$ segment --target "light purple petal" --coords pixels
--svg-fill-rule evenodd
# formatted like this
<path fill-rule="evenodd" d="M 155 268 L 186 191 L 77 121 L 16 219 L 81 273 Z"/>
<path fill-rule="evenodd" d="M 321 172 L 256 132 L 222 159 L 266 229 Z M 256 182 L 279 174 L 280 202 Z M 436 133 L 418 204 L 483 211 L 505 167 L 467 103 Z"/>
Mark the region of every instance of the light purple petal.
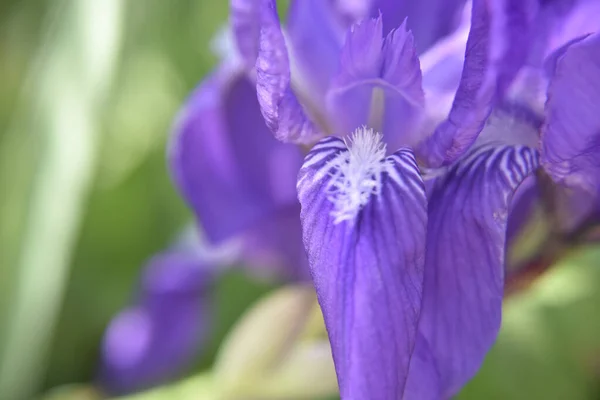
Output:
<path fill-rule="evenodd" d="M 308 118 L 291 87 L 291 76 L 288 52 L 280 24 L 274 0 L 269 0 L 262 6 L 260 16 L 261 26 L 259 55 L 256 63 L 257 81 L 256 85 L 261 112 L 269 128 L 280 141 L 302 144 L 310 144 L 316 142 L 322 135 L 312 122 Z"/>
<path fill-rule="evenodd" d="M 521 67 L 526 61 L 530 42 L 529 35 L 535 13 L 535 4 L 528 0 L 503 0 L 499 1 L 473 0 L 471 28 L 469 35 L 461 80 L 449 116 L 419 148 L 419 155 L 432 167 L 450 164 L 461 156 L 473 143 L 482 129 L 496 101 L 508 87 Z"/>
<path fill-rule="evenodd" d="M 546 107 L 546 120 L 542 132 L 542 164 L 551 177 L 557 182 L 568 186 L 579 187 L 594 194 L 600 187 L 600 114 L 597 107 L 600 102 L 600 34 L 594 34 L 569 46 L 557 60 L 550 82 Z"/>
<path fill-rule="evenodd" d="M 536 150 L 522 146 L 481 147 L 452 167 L 446 175 L 437 181 L 429 197 L 424 293 L 419 331 L 423 335 L 416 345 L 420 352 L 426 352 L 427 346 L 436 361 L 434 367 L 438 377 L 441 390 L 438 398 L 448 398 L 455 394 L 478 370 L 487 352 L 495 341 L 500 326 L 504 279 L 504 260 L 506 228 L 510 203 L 514 192 L 520 184 L 538 166 L 538 156 Z M 420 370 L 411 366 L 409 389 L 425 383 L 422 379 L 431 379 L 432 370 Z"/>
<path fill-rule="evenodd" d="M 333 1 L 329 0 L 293 0 L 290 5 L 289 15 L 286 26 L 291 50 L 293 56 L 294 64 L 298 69 L 305 91 L 316 105 L 322 103 L 327 89 L 331 80 L 338 69 L 340 52 L 343 43 L 344 21 Z"/>
<path fill-rule="evenodd" d="M 253 84 L 243 75 L 222 68 L 204 81 L 188 100 L 180 114 L 172 137 L 169 158 L 172 176 L 180 191 L 199 219 L 209 239 L 215 243 L 231 238 L 272 214 L 279 207 L 297 203 L 295 192 L 295 178 L 302 162 L 301 151 L 294 146 L 281 143 L 274 139 L 265 124 L 260 113 Z"/>
<path fill-rule="evenodd" d="M 302 231 L 299 217 L 300 213 L 300 204 L 293 204 L 286 208 L 281 208 L 273 215 L 260 221 L 245 233 L 242 237 L 242 257 L 245 262 L 251 264 L 255 273 L 262 273 L 268 276 L 274 273 L 281 278 L 297 281 L 304 281 L 310 278 L 307 258 L 302 242 Z"/>
<path fill-rule="evenodd" d="M 260 15 L 261 5 L 266 0 L 230 0 L 230 22 L 239 53 L 248 67 L 253 67 L 257 59 L 259 47 L 260 25 Z"/>
<path fill-rule="evenodd" d="M 330 163 L 335 157 L 348 151 L 342 139 L 330 137 L 319 142 L 308 155 L 299 175 L 298 186 L 304 242 L 309 258 L 309 264 L 331 343 L 342 398 L 383 400 L 402 398 L 410 358 L 412 353 L 420 307 L 425 245 L 426 199 L 418 168 L 410 150 L 402 149 L 386 159 L 390 166 L 389 171 L 382 175 L 379 195 L 374 192 L 355 217 L 336 223 L 332 214 L 335 208 L 330 196 L 335 195 L 330 184 L 340 170 Z"/>
<path fill-rule="evenodd" d="M 177 376 L 194 358 L 207 336 L 208 326 L 207 289 L 211 280 L 209 272 L 195 256 L 176 253 L 166 253 L 152 259 L 145 272 L 138 302 L 116 316 L 107 328 L 102 347 L 102 356 L 101 379 L 104 389 L 115 395 L 140 390 L 160 383 Z"/>
<path fill-rule="evenodd" d="M 382 16 L 376 19 L 366 20 L 354 26 L 347 35 L 341 57 L 341 70 L 334 80 L 328 94 L 328 104 L 329 110 L 334 119 L 337 133 L 343 135 L 349 134 L 363 125 L 382 131 L 390 148 L 395 149 L 414 142 L 415 138 L 410 136 L 424 106 L 424 96 L 421 84 L 421 73 L 413 42 L 413 35 L 406 30 L 406 24 L 401 25 L 397 30 L 392 30 L 385 39 L 382 35 Z M 376 95 L 381 95 L 379 102 L 373 100 Z"/>
<path fill-rule="evenodd" d="M 545 54 L 547 55 L 564 45 L 575 38 L 600 31 L 600 3 L 596 0 L 554 0 L 547 5 L 548 13 L 553 12 L 553 24 Z"/>
<path fill-rule="evenodd" d="M 370 13 L 370 17 L 375 17 L 381 12 L 384 18 L 383 23 L 383 32 L 387 35 L 392 29 L 396 29 L 406 18 L 408 21 L 408 29 L 414 33 L 415 39 L 415 44 L 419 54 L 424 52 L 439 39 L 448 34 L 458 25 L 461 10 L 464 0 L 421 0 L 417 1 L 397 0 L 371 0 Z"/>

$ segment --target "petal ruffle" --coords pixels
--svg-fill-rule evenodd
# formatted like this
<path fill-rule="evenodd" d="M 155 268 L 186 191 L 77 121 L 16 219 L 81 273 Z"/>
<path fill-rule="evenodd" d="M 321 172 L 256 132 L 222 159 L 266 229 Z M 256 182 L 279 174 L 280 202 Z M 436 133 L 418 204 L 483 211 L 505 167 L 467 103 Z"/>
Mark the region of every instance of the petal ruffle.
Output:
<path fill-rule="evenodd" d="M 412 151 L 403 148 L 385 160 L 390 169 L 380 176 L 380 192 L 371 194 L 366 203 L 354 218 L 336 223 L 331 212 L 336 208 L 330 196 L 335 195 L 333 180 L 340 176 L 333 160 L 349 151 L 343 141 L 337 138 L 330 137 L 319 142 L 307 156 L 299 175 L 298 185 L 304 241 L 318 298 L 323 312 L 332 348 L 342 399 L 393 399 L 402 398 L 408 367 L 414 344 L 421 301 L 421 291 L 425 245 L 426 201 L 423 184 Z"/>
<path fill-rule="evenodd" d="M 546 106 L 546 120 L 542 132 L 541 142 L 542 164 L 551 177 L 557 182 L 574 187 L 579 187 L 594 194 L 600 188 L 600 117 L 597 106 L 600 102 L 600 32 L 575 43 L 565 49 L 563 55 L 557 58 L 550 81 Z"/>
<path fill-rule="evenodd" d="M 362 21 L 349 31 L 341 55 L 340 71 L 334 80 L 328 94 L 328 108 L 335 121 L 334 125 L 339 134 L 345 135 L 364 125 L 370 126 L 384 133 L 386 141 L 391 148 L 395 149 L 408 144 L 413 144 L 415 138 L 409 136 L 424 106 L 424 96 L 421 83 L 422 79 L 418 58 L 415 51 L 412 33 L 407 31 L 405 22 L 396 30 L 391 31 L 385 39 L 382 35 L 383 23 L 382 16 L 376 19 Z"/>
<path fill-rule="evenodd" d="M 416 342 L 420 353 L 429 348 L 435 361 L 433 376 L 437 376 L 441 390 L 438 398 L 448 398 L 455 394 L 478 370 L 487 352 L 494 342 L 500 327 L 504 279 L 504 258 L 506 229 L 510 203 L 514 192 L 524 179 L 538 167 L 538 155 L 536 150 L 522 146 L 481 147 L 451 168 L 447 174 L 436 182 L 429 198 L 424 292 L 419 330 L 422 340 Z M 426 368 L 422 370 L 411 367 L 409 389 L 428 383 L 423 381 L 424 377 L 431 380 L 432 370 Z"/>
<path fill-rule="evenodd" d="M 282 32 L 274 0 L 266 0 L 261 7 L 260 18 L 261 25 L 259 55 L 256 63 L 257 81 L 256 85 L 261 112 L 269 128 L 280 141 L 301 144 L 311 144 L 315 142 L 322 136 L 320 132 L 308 117 L 291 88 L 291 73 L 288 52 L 284 36 Z"/>
<path fill-rule="evenodd" d="M 461 80 L 450 112 L 447 119 L 437 127 L 433 134 L 420 145 L 419 154 L 429 166 L 436 167 L 450 164 L 461 156 L 473 143 L 481 131 L 494 106 L 495 101 L 508 87 L 527 58 L 530 40 L 529 35 L 535 13 L 535 4 L 528 0 L 505 0 L 499 1 L 473 0 L 471 27 L 469 34 Z"/>
<path fill-rule="evenodd" d="M 150 262 L 145 272 L 138 303 L 117 315 L 107 329 L 103 343 L 101 378 L 104 388 L 115 395 L 143 389 L 160 383 L 179 374 L 194 357 L 207 335 L 209 318 L 207 299 L 207 287 L 210 282 L 210 273 L 195 256 L 176 253 L 167 253 L 155 257 Z"/>

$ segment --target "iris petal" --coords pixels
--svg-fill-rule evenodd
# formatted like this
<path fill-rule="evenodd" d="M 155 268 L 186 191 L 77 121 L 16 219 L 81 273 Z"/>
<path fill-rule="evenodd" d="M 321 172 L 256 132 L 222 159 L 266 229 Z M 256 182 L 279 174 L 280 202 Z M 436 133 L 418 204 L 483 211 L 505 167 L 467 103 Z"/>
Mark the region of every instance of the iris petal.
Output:
<path fill-rule="evenodd" d="M 406 23 L 402 24 L 398 29 L 390 32 L 386 38 L 382 36 L 383 22 L 381 16 L 376 19 L 363 21 L 355 26 L 349 31 L 342 52 L 339 73 L 334 80 L 328 94 L 328 107 L 336 122 L 335 126 L 338 132 L 348 133 L 363 125 L 368 125 L 383 131 L 387 142 L 393 149 L 415 142 L 409 135 L 424 105 L 424 96 L 421 84 L 422 80 L 418 57 L 415 52 L 413 34 L 406 30 Z M 377 93 L 381 96 L 379 105 L 373 101 Z"/>
<path fill-rule="evenodd" d="M 308 253 L 311 272 L 325 320 L 332 348 L 342 399 L 394 399 L 402 397 L 409 364 L 414 344 L 420 307 L 425 245 L 426 201 L 423 184 L 412 151 L 403 148 L 386 159 L 390 169 L 381 176 L 381 192 L 372 195 L 354 218 L 336 223 L 332 215 L 334 204 L 331 200 L 331 181 L 337 176 L 332 160 L 349 150 L 341 139 L 330 137 L 319 142 L 307 156 L 299 175 L 298 186 L 305 247 Z"/>
<path fill-rule="evenodd" d="M 546 106 L 546 121 L 542 131 L 542 164 L 551 177 L 557 182 L 594 193 L 600 188 L 600 115 L 596 107 L 600 100 L 600 34 L 596 33 L 564 49 L 564 54 L 557 58 L 550 81 Z"/>
<path fill-rule="evenodd" d="M 298 67 L 301 81 L 307 86 L 305 90 L 315 104 L 322 105 L 325 94 L 331 80 L 338 68 L 340 53 L 343 41 L 344 21 L 333 1 L 313 0 L 296 0 L 291 2 L 288 20 L 286 25 L 289 41 L 290 49 L 293 55 L 294 65 Z"/>
<path fill-rule="evenodd" d="M 207 290 L 211 280 L 211 271 L 193 255 L 175 252 L 168 252 L 155 257 L 150 262 L 145 272 L 140 292 L 140 298 L 137 304 L 123 311 L 115 317 L 107 329 L 103 343 L 101 379 L 105 389 L 112 393 L 125 393 L 145 388 L 175 377 L 190 363 L 207 337 L 209 325 L 208 294 Z"/>
<path fill-rule="evenodd" d="M 277 13 L 275 0 L 265 2 L 261 8 L 260 19 L 261 23 L 259 55 L 256 63 L 258 99 L 260 104 L 261 111 L 268 126 L 279 141 L 303 144 L 310 144 L 316 142 L 322 135 L 309 119 L 291 88 L 291 77 L 290 66 L 287 48 Z"/>
<path fill-rule="evenodd" d="M 260 30 L 260 15 L 261 5 L 266 0 L 230 0 L 230 22 L 239 53 L 247 66 L 254 66 L 258 54 Z"/>
<path fill-rule="evenodd" d="M 295 146 L 277 141 L 266 126 L 260 112 L 254 85 L 245 75 L 224 65 L 202 83 L 189 99 L 181 111 L 172 136 L 169 157 L 172 176 L 183 196 L 193 210 L 210 242 L 216 245 L 242 237 L 245 254 L 262 257 L 247 257 L 246 261 L 254 265 L 264 264 L 269 270 L 281 268 L 295 276 L 298 271 L 304 268 L 305 258 L 297 255 L 302 249 L 299 224 L 289 224 L 286 210 L 299 207 L 296 196 L 295 179 L 302 163 L 302 152 Z M 268 241 L 262 239 L 276 235 L 280 241 Z"/>
<path fill-rule="evenodd" d="M 430 0 L 408 1 L 386 0 L 371 0 L 370 12 L 372 17 L 376 17 L 380 12 L 384 15 L 383 28 L 383 32 L 387 35 L 391 30 L 397 28 L 406 18 L 408 21 L 408 28 L 414 33 L 416 47 L 419 53 L 424 52 L 439 39 L 448 34 L 456 27 L 460 10 L 465 1 L 463 0 Z"/>
<path fill-rule="evenodd" d="M 504 280 L 504 258 L 506 229 L 510 203 L 514 192 L 523 180 L 538 167 L 538 155 L 536 150 L 523 146 L 501 146 L 480 148 L 451 168 L 445 176 L 436 181 L 429 198 L 424 290 L 423 301 L 419 331 L 421 335 L 417 345 L 418 351 L 426 353 L 428 348 L 436 363 L 423 369 L 411 367 L 409 388 L 417 387 L 433 375 L 438 378 L 441 391 L 439 398 L 448 398 L 455 394 L 478 370 L 487 352 L 494 342 L 500 327 Z"/>
<path fill-rule="evenodd" d="M 419 148 L 419 155 L 431 166 L 449 165 L 463 154 L 473 143 L 482 129 L 497 99 L 508 86 L 526 60 L 529 47 L 528 35 L 535 15 L 535 6 L 531 1 L 507 0 L 492 2 L 484 0 L 473 0 L 471 28 L 468 39 L 462 75 L 452 108 L 447 119 L 438 126 L 434 132 Z"/>

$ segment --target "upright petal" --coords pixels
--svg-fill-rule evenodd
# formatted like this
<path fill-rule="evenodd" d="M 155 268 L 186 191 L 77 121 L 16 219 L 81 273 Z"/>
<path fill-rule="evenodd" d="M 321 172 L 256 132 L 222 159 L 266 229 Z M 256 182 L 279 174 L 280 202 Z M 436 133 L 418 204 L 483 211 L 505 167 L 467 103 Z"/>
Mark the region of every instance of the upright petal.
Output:
<path fill-rule="evenodd" d="M 460 157 L 473 143 L 482 129 L 497 99 L 506 90 L 520 68 L 526 60 L 529 47 L 529 34 L 535 11 L 535 4 L 528 0 L 503 0 L 499 1 L 473 0 L 471 28 L 468 39 L 462 76 L 449 116 L 419 148 L 419 155 L 431 166 L 448 165 Z"/>
<path fill-rule="evenodd" d="M 260 15 L 261 5 L 266 0 L 230 0 L 230 22 L 239 53 L 248 67 L 253 67 L 256 61 L 258 55 L 260 32 Z"/>
<path fill-rule="evenodd" d="M 436 362 L 434 366 L 441 390 L 438 398 L 448 398 L 455 394 L 478 370 L 487 352 L 494 342 L 500 327 L 504 279 L 504 260 L 506 228 L 510 204 L 513 193 L 524 179 L 535 170 L 538 164 L 537 150 L 522 146 L 481 147 L 449 170 L 447 174 L 436 182 L 429 198 L 427 236 L 427 250 L 425 264 L 425 279 L 421 317 L 419 328 L 421 340 L 416 342 L 420 353 L 429 349 Z M 431 370 L 411 367 L 410 388 L 423 383 L 423 376 L 430 378 Z"/>
<path fill-rule="evenodd" d="M 451 32 L 458 24 L 461 9 L 465 1 L 463 0 L 422 0 L 418 1 L 378 0 L 370 0 L 370 17 L 376 17 L 380 12 L 384 15 L 383 27 L 383 31 L 386 35 L 392 30 L 397 28 L 404 20 L 408 20 L 408 28 L 414 33 L 415 39 L 415 44 L 419 54 L 424 52 L 438 40 Z M 347 3 L 353 2 L 346 0 Z"/>
<path fill-rule="evenodd" d="M 194 357 L 207 336 L 208 326 L 207 291 L 210 280 L 210 273 L 197 258 L 191 255 L 175 253 L 166 253 L 153 258 L 146 269 L 140 292 L 138 302 L 116 316 L 107 329 L 103 343 L 101 378 L 104 388 L 114 394 L 131 392 L 155 385 L 177 376 Z"/>
<path fill-rule="evenodd" d="M 310 144 L 315 142 L 320 138 L 321 133 L 307 116 L 291 87 L 291 76 L 288 52 L 284 37 L 281 28 L 274 0 L 265 0 L 261 7 L 260 18 L 261 25 L 259 54 L 256 64 L 257 80 L 256 84 L 261 111 L 268 127 L 280 141 L 302 144 Z"/>
<path fill-rule="evenodd" d="M 381 16 L 376 19 L 366 20 L 356 25 L 349 31 L 341 55 L 340 71 L 334 80 L 328 94 L 328 107 L 335 120 L 336 131 L 343 135 L 351 133 L 357 128 L 364 125 L 383 131 L 387 143 L 394 149 L 413 143 L 415 138 L 409 136 L 424 106 L 424 96 L 421 83 L 422 78 L 418 58 L 415 51 L 412 34 L 407 31 L 405 22 L 396 30 L 391 31 L 385 39 L 382 35 L 383 22 Z"/>
<path fill-rule="evenodd" d="M 289 40 L 290 49 L 295 66 L 298 70 L 300 82 L 306 86 L 305 90 L 316 104 L 322 103 L 327 89 L 338 68 L 340 53 L 343 41 L 344 25 L 344 20 L 338 9 L 331 0 L 293 0 L 290 5 L 289 15 L 286 26 Z"/>
<path fill-rule="evenodd" d="M 551 177 L 557 182 L 570 186 L 579 187 L 595 194 L 600 187 L 600 114 L 597 107 L 600 102 L 600 32 L 575 43 L 565 49 L 563 55 L 559 57 L 555 63 L 548 90 L 548 99 L 546 105 L 546 119 L 541 138 L 542 152 L 542 164 Z"/>
<path fill-rule="evenodd" d="M 171 171 L 175 182 L 201 222 L 208 237 L 213 243 L 227 240 L 273 212 L 278 206 L 296 204 L 294 182 L 302 161 L 302 155 L 295 146 L 283 144 L 275 140 L 265 125 L 259 110 L 254 87 L 244 75 L 221 69 L 204 81 L 187 102 L 180 114 L 173 133 L 169 157 Z"/>
<path fill-rule="evenodd" d="M 409 364 L 414 345 L 420 309 L 425 245 L 426 201 L 423 184 L 411 150 L 402 149 L 385 159 L 385 149 L 381 153 L 381 136 L 365 136 L 360 139 L 355 135 L 348 148 L 343 140 L 331 137 L 320 141 L 307 156 L 299 175 L 298 186 L 304 242 L 309 258 L 309 264 L 331 343 L 342 398 L 384 400 L 402 398 Z"/>

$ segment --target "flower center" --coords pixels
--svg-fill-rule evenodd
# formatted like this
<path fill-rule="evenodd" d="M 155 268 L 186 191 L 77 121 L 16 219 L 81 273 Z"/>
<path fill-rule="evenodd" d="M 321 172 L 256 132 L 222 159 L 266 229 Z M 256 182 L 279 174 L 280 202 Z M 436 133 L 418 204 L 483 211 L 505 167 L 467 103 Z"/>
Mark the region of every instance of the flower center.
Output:
<path fill-rule="evenodd" d="M 354 219 L 362 207 L 367 204 L 372 194 L 379 195 L 381 191 L 382 174 L 388 172 L 392 165 L 390 161 L 386 160 L 386 146 L 382 139 L 382 135 L 363 126 L 355 131 L 350 138 L 343 140 L 348 150 L 341 152 L 333 159 L 329 163 L 331 179 L 327 186 L 328 198 L 335 206 L 331 213 L 336 224 L 346 220 Z"/>

